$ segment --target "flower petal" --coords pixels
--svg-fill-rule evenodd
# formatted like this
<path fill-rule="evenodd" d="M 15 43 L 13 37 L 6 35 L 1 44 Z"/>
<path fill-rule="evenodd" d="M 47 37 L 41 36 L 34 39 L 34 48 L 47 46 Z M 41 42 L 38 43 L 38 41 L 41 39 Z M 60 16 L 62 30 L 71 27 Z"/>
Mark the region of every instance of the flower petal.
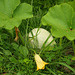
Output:
<path fill-rule="evenodd" d="M 36 55 L 34 57 L 36 62 L 37 68 L 37 70 L 42 69 L 44 69 L 46 64 L 49 64 L 45 62 L 44 62 L 38 54 L 34 54 Z"/>

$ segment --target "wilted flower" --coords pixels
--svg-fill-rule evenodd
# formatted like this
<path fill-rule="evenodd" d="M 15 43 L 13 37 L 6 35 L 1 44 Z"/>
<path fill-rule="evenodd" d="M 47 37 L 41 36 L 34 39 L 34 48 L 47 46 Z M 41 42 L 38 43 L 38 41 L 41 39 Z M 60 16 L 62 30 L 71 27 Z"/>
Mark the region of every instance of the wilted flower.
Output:
<path fill-rule="evenodd" d="M 45 62 L 44 62 L 38 54 L 34 54 L 36 55 L 34 56 L 37 66 L 37 70 L 42 69 L 44 69 L 46 64 L 49 64 Z"/>
<path fill-rule="evenodd" d="M 17 41 L 19 37 L 18 36 L 19 29 L 15 27 L 16 36 L 14 40 L 15 41 Z"/>
<path fill-rule="evenodd" d="M 16 36 L 14 40 L 15 41 L 19 40 L 18 39 L 18 36 Z"/>

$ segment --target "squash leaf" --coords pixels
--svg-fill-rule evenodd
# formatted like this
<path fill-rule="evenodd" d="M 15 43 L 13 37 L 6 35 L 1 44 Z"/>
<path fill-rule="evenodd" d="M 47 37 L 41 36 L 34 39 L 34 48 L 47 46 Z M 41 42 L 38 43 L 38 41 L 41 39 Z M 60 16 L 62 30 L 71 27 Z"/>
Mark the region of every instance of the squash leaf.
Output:
<path fill-rule="evenodd" d="M 52 27 L 51 29 L 52 35 L 58 38 L 65 36 L 70 40 L 74 40 L 75 38 L 75 13 L 72 7 L 70 7 L 72 6 L 66 3 L 62 3 L 64 4 L 56 5 L 53 7 L 49 9 L 48 13 L 44 16 L 42 17 L 42 21 L 41 19 L 43 25 L 48 25 Z"/>
<path fill-rule="evenodd" d="M 67 3 L 70 4 L 73 8 L 75 12 L 75 0 Z"/>
<path fill-rule="evenodd" d="M 18 19 L 22 19 L 31 18 L 32 16 L 32 12 L 31 14 L 32 9 L 31 5 L 30 5 L 26 3 L 21 3 L 14 12 L 13 17 L 17 18 Z"/>
<path fill-rule="evenodd" d="M 20 0 L 0 0 L 0 12 L 8 16 L 8 17 L 12 17 L 12 15 L 17 6 L 20 4 Z"/>
<path fill-rule="evenodd" d="M 31 18 L 33 16 L 32 13 L 32 6 L 26 3 L 21 3 L 20 5 L 20 0 L 0 0 L 0 27 L 3 27 L 10 30 L 16 26 L 17 27 L 20 25 L 23 19 Z"/>

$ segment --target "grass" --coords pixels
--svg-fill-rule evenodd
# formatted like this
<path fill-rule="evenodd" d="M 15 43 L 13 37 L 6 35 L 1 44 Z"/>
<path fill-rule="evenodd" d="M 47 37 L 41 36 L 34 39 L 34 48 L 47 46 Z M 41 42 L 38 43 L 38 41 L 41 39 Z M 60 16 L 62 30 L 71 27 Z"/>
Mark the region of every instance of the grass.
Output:
<path fill-rule="evenodd" d="M 35 28 L 39 28 L 41 27 L 49 31 L 50 33 L 50 27 L 48 26 L 43 26 L 41 23 L 41 17 L 45 14 L 47 13 L 48 9 L 56 4 L 62 3 L 60 2 L 62 1 L 56 0 L 57 1 L 53 0 L 38 0 L 40 1 L 36 0 L 21 0 L 21 2 L 25 2 L 30 4 L 33 5 L 33 13 L 34 17 L 30 19 L 24 20 L 22 22 L 20 26 L 19 27 L 20 32 L 23 37 L 25 44 L 25 46 L 23 46 L 21 41 L 20 39 L 16 42 L 14 41 L 15 35 L 15 29 L 14 29 L 10 31 L 6 30 L 2 28 L 0 28 L 0 75 L 5 75 L 3 74 L 8 75 L 32 75 L 30 74 L 35 75 L 74 75 L 75 68 L 74 64 L 75 64 L 71 59 L 73 55 L 73 51 L 72 44 L 66 37 L 62 38 L 62 40 L 58 38 L 53 39 L 55 40 L 57 44 L 52 48 L 48 46 L 46 47 L 42 47 L 42 49 L 34 48 L 30 47 L 28 40 L 28 34 L 31 30 Z M 46 62 L 49 62 L 50 64 L 46 66 L 47 67 L 43 70 L 36 71 L 36 64 L 34 58 L 34 52 L 35 50 L 38 54 L 41 50 L 41 54 L 40 55 L 42 59 Z M 70 1 L 72 0 L 63 0 L 62 2 L 65 2 Z M 62 45 L 60 42 L 58 41 L 62 41 Z"/>

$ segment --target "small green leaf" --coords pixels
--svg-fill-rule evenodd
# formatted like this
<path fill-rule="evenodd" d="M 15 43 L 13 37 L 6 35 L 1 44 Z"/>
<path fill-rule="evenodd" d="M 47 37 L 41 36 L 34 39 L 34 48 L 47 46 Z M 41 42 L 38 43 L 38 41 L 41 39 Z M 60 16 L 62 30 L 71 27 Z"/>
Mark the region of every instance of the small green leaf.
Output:
<path fill-rule="evenodd" d="M 28 49 L 24 46 L 21 45 L 19 48 L 19 51 L 25 58 L 28 54 Z"/>
<path fill-rule="evenodd" d="M 18 60 L 19 63 L 23 64 L 25 62 L 22 60 Z"/>
<path fill-rule="evenodd" d="M 17 61 L 14 57 L 10 57 L 9 60 L 13 63 L 17 63 Z"/>
<path fill-rule="evenodd" d="M 0 54 L 3 54 L 1 51 Z"/>
<path fill-rule="evenodd" d="M 11 44 L 14 49 L 17 50 L 18 50 L 19 45 L 15 43 L 13 43 Z"/>
<path fill-rule="evenodd" d="M 75 60 L 75 56 L 71 58 L 73 59 L 71 60 Z"/>
<path fill-rule="evenodd" d="M 25 58 L 24 61 L 27 65 L 28 64 L 30 60 L 27 58 Z"/>
<path fill-rule="evenodd" d="M 0 67 L 2 67 L 3 65 L 4 64 L 0 63 Z M 0 68 L 0 69 L 1 69 L 2 68 Z"/>
<path fill-rule="evenodd" d="M 23 71 L 19 71 L 16 75 L 24 75 Z"/>
<path fill-rule="evenodd" d="M 12 53 L 8 50 L 3 50 L 4 54 L 7 55 L 12 55 Z"/>
<path fill-rule="evenodd" d="M 3 61 L 4 57 L 0 56 L 0 62 Z"/>
<path fill-rule="evenodd" d="M 22 75 L 19 71 L 17 74 L 18 75 Z"/>

